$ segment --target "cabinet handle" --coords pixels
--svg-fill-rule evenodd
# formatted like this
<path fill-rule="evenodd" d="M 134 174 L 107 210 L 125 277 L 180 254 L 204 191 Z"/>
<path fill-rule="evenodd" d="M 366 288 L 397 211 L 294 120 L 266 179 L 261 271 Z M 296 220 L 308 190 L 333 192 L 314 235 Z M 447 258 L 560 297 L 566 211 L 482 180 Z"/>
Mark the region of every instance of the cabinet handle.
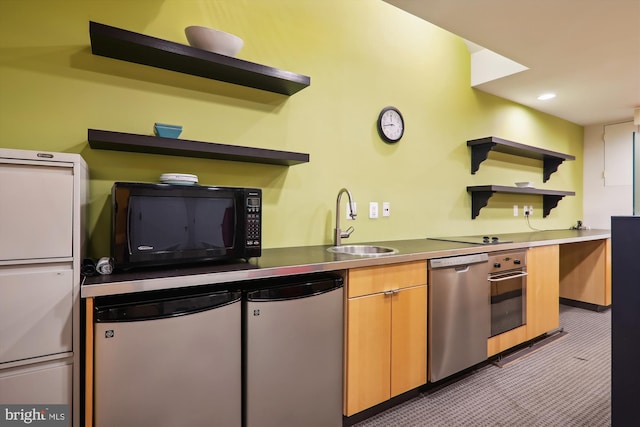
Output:
<path fill-rule="evenodd" d="M 392 290 L 387 290 L 389 291 L 386 291 L 385 290 L 384 295 L 390 296 L 394 294 L 394 291 Z"/>
<path fill-rule="evenodd" d="M 393 290 L 389 290 L 384 292 L 385 295 L 393 295 L 399 293 L 399 289 L 395 289 Z"/>

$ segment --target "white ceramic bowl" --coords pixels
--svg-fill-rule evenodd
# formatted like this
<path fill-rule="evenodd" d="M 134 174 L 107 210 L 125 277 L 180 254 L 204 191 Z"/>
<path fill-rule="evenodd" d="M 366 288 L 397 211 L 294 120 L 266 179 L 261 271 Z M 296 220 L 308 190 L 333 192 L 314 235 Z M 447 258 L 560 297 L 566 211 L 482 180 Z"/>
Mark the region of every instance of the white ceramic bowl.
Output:
<path fill-rule="evenodd" d="M 190 45 L 193 47 L 228 56 L 234 56 L 239 52 L 243 45 L 243 40 L 238 36 L 208 27 L 198 26 L 190 26 L 185 28 L 185 34 Z"/>
<path fill-rule="evenodd" d="M 517 182 L 515 183 L 517 187 L 526 188 L 533 188 L 533 182 Z"/>

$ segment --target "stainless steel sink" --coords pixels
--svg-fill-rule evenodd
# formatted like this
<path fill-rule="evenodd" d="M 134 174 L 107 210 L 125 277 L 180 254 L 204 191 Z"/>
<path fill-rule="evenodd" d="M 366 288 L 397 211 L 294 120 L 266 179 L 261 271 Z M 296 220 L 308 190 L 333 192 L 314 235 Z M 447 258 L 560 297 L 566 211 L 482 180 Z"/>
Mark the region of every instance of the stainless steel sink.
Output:
<path fill-rule="evenodd" d="M 338 246 L 333 246 L 328 248 L 327 251 L 334 253 L 344 254 L 367 257 L 375 257 L 395 254 L 398 253 L 398 250 L 393 248 L 381 246 L 371 245 L 342 245 Z"/>

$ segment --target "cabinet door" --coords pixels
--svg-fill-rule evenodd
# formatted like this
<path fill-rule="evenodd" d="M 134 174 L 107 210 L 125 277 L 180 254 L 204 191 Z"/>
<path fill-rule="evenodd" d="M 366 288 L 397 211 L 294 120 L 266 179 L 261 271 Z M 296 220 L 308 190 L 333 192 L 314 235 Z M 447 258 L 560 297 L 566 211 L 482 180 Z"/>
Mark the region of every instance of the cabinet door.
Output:
<path fill-rule="evenodd" d="M 45 258 L 72 257 L 73 194 L 73 171 L 72 164 L 62 163 L 66 166 L 50 166 L 27 164 L 11 164 L 0 162 L 0 234 L 2 241 L 0 248 L 0 261 Z"/>
<path fill-rule="evenodd" d="M 39 265 L 30 267 L 0 267 L 0 363 L 72 351 L 72 330 L 73 278 L 71 266 L 59 265 Z"/>
<path fill-rule="evenodd" d="M 530 248 L 527 252 L 527 272 L 528 270 L 526 297 L 526 322 L 527 340 L 536 337 L 559 327 L 559 245 L 554 245 Z"/>
<path fill-rule="evenodd" d="M 347 322 L 346 335 L 346 373 L 345 414 L 349 416 L 389 399 L 390 387 L 390 359 L 391 297 L 384 294 L 376 294 L 367 296 L 349 299 L 347 303 L 346 318 Z"/>
<path fill-rule="evenodd" d="M 427 356 L 427 287 L 423 286 L 404 289 L 392 295 L 391 335 L 391 397 L 395 396 L 422 385 L 426 383 Z"/>

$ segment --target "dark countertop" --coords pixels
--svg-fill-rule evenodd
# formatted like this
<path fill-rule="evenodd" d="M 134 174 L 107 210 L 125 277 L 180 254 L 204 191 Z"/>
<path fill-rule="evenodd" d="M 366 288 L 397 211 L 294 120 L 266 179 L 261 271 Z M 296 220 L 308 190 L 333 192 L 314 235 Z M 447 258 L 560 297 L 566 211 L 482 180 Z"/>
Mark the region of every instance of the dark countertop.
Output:
<path fill-rule="evenodd" d="M 426 239 L 401 240 L 380 242 L 360 242 L 356 244 L 372 244 L 394 248 L 398 250 L 396 254 L 377 257 L 365 257 L 327 252 L 328 245 L 264 249 L 261 258 L 251 258 L 249 262 L 205 264 L 201 265 L 158 269 L 151 269 L 86 278 L 81 289 L 82 298 L 213 284 L 220 284 L 239 281 L 327 271 L 336 271 L 359 267 L 381 265 L 450 256 L 559 244 L 606 239 L 610 237 L 610 230 L 550 230 L 508 234 L 498 234 L 501 241 L 512 241 L 508 243 L 492 244 L 485 245 Z M 483 236 L 445 237 L 457 240 L 482 237 Z M 344 245 L 351 244 L 345 240 Z"/>

